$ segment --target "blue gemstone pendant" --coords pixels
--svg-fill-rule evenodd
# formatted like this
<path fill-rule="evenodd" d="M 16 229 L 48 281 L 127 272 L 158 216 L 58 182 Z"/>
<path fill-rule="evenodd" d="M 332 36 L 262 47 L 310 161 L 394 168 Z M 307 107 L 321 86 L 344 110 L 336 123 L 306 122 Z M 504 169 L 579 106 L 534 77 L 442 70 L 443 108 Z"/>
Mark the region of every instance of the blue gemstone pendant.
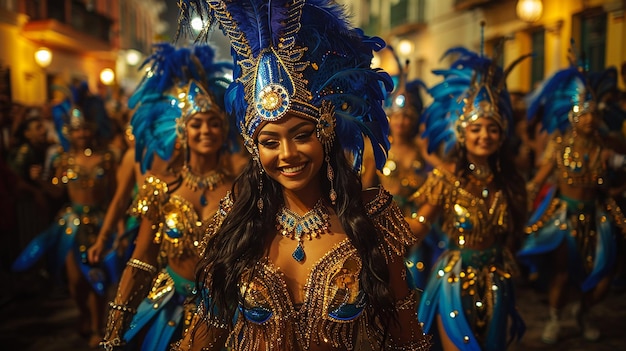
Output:
<path fill-rule="evenodd" d="M 292 256 L 297 262 L 301 262 L 303 261 L 305 257 L 305 253 L 300 243 L 299 242 L 296 248 L 292 254 Z"/>
<path fill-rule="evenodd" d="M 202 194 L 200 198 L 200 202 L 201 206 L 206 206 L 208 204 L 208 200 L 206 198 L 204 194 Z"/>

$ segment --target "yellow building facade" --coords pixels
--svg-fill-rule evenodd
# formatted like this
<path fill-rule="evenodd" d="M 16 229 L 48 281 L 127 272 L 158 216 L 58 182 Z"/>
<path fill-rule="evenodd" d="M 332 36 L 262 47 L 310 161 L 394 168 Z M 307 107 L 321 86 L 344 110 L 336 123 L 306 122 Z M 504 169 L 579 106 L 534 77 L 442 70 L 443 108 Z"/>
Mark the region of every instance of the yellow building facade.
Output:
<path fill-rule="evenodd" d="M 150 48 L 162 27 L 159 17 L 159 12 L 166 8 L 163 1 L 113 0 L 81 1 L 76 0 L 32 1 L 0 0 L 0 68 L 9 72 L 9 90 L 11 102 L 32 106 L 40 106 L 48 102 L 51 96 L 50 87 L 55 82 L 69 83 L 78 80 L 87 82 L 92 92 L 97 92 L 106 83 L 101 80 L 102 70 L 109 69 L 115 74 L 113 82 L 105 82 L 115 85 L 129 72 L 136 68 L 129 67 L 123 62 L 125 58 L 124 53 L 130 49 L 144 56 L 150 53 Z M 48 48 L 52 56 L 50 63 L 45 67 L 36 61 L 35 54 L 42 47 Z"/>
<path fill-rule="evenodd" d="M 367 34 L 381 36 L 398 51 L 398 47 L 406 47 L 400 58 L 410 60 L 409 78 L 420 78 L 428 85 L 436 84 L 437 78 L 430 71 L 446 66 L 450 62 L 442 62 L 441 58 L 446 49 L 456 46 L 463 46 L 475 51 L 481 51 L 481 38 L 484 38 L 484 51 L 491 56 L 494 47 L 504 39 L 504 66 L 523 55 L 534 52 L 536 57 L 523 62 L 512 71 L 507 81 L 510 91 L 529 92 L 536 83 L 552 73 L 569 65 L 568 56 L 569 50 L 573 48 L 580 58 L 587 58 L 595 69 L 615 66 L 619 69 L 622 63 L 626 61 L 626 29 L 624 25 L 625 0 L 535 0 L 542 4 L 541 14 L 537 20 L 530 22 L 522 20 L 517 10 L 518 0 L 399 0 L 391 2 L 379 0 L 343 1 L 352 12 L 355 25 L 366 29 Z M 393 72 L 397 66 L 388 55 L 381 55 L 380 66 Z M 485 22 L 484 33 L 481 28 L 481 22 Z M 625 89 L 624 83 L 620 81 L 620 88 Z"/>

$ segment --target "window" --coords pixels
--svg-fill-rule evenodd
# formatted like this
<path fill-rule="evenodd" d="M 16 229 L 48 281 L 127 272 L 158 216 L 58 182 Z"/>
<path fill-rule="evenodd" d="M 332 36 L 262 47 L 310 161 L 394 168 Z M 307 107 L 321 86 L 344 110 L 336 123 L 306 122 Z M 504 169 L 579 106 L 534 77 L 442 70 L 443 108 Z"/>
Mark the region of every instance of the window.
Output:
<path fill-rule="evenodd" d="M 581 19 L 580 36 L 580 49 L 579 60 L 581 60 L 589 71 L 601 71 L 605 69 L 606 32 L 607 25 L 606 20 L 606 14 L 602 12 L 591 15 L 583 15 Z"/>
<path fill-rule="evenodd" d="M 541 29 L 530 33 L 531 41 L 532 52 L 534 55 L 531 60 L 531 88 L 544 79 L 545 55 L 545 30 Z"/>

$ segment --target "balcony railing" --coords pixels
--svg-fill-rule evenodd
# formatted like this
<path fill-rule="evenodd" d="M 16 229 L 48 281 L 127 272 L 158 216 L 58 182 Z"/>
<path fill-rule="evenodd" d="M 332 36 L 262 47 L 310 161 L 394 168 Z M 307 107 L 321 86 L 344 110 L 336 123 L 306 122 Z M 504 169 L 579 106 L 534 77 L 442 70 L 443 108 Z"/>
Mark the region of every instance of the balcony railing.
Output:
<path fill-rule="evenodd" d="M 24 6 L 24 12 L 29 16 L 30 21 L 55 20 L 62 24 L 70 27 L 76 31 L 88 35 L 106 43 L 110 45 L 110 32 L 112 20 L 108 17 L 95 12 L 88 9 L 83 2 L 72 0 L 50 0 L 46 1 L 26 0 Z"/>
<path fill-rule="evenodd" d="M 454 5 L 455 10 L 459 11 L 471 9 L 478 7 L 479 7 L 500 1 L 498 0 L 455 0 Z"/>

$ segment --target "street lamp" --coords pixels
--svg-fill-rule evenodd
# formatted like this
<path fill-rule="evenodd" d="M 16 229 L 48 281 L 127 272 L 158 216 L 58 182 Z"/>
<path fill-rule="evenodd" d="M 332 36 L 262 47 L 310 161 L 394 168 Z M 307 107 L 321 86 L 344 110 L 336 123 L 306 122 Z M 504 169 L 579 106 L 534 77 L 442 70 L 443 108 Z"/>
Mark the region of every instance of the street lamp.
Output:
<path fill-rule="evenodd" d="M 114 82 L 115 78 L 115 74 L 113 70 L 109 68 L 104 68 L 100 73 L 100 79 L 102 83 L 106 85 L 110 85 Z"/>
<path fill-rule="evenodd" d="M 399 56 L 406 58 L 410 56 L 412 54 L 413 50 L 413 44 L 410 40 L 406 39 L 402 39 L 398 44 L 398 52 Z"/>
<path fill-rule="evenodd" d="M 516 12 L 518 17 L 522 20 L 526 22 L 531 23 L 536 22 L 541 17 L 543 8 L 542 1 L 540 0 L 519 0 L 516 7 Z"/>
<path fill-rule="evenodd" d="M 136 65 L 140 62 L 141 58 L 141 54 L 138 50 L 130 49 L 126 51 L 125 58 L 126 63 L 131 66 L 135 66 Z"/>
<path fill-rule="evenodd" d="M 52 53 L 49 48 L 44 47 L 40 47 L 35 53 L 34 57 L 36 62 L 41 68 L 45 68 L 49 66 L 51 64 L 52 58 Z"/>

